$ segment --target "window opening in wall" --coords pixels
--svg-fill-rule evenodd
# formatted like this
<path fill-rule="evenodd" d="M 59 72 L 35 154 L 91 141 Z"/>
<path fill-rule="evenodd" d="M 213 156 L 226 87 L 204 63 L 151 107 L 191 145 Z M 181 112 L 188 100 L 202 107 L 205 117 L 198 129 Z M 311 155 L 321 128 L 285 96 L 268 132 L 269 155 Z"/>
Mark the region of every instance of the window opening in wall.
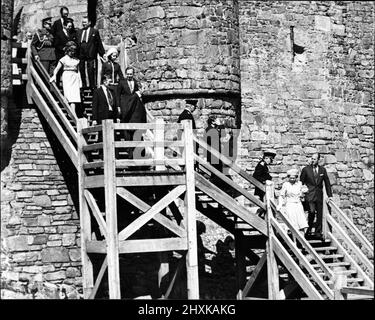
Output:
<path fill-rule="evenodd" d="M 87 11 L 89 20 L 92 22 L 92 26 L 94 26 L 96 25 L 97 15 L 96 13 L 97 3 L 99 1 L 95 0 L 88 0 L 87 3 Z"/>
<path fill-rule="evenodd" d="M 295 58 L 296 54 L 302 54 L 305 52 L 305 48 L 302 46 L 296 44 L 294 38 L 294 26 L 290 26 L 290 39 L 291 45 L 292 59 L 292 63 L 294 63 Z"/>

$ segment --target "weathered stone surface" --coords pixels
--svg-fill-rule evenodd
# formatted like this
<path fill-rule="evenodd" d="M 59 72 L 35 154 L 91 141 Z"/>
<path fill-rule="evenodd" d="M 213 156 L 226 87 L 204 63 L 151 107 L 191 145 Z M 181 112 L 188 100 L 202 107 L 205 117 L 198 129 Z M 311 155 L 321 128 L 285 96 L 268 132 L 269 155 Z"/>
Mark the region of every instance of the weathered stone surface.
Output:
<path fill-rule="evenodd" d="M 28 245 L 27 236 L 11 236 L 13 237 L 8 237 L 6 240 L 6 246 L 9 251 L 24 251 L 28 250 Z"/>
<path fill-rule="evenodd" d="M 42 258 L 42 262 L 68 262 L 70 261 L 69 256 L 68 250 L 63 247 L 56 247 L 54 248 L 46 248 L 42 250 L 41 254 Z"/>

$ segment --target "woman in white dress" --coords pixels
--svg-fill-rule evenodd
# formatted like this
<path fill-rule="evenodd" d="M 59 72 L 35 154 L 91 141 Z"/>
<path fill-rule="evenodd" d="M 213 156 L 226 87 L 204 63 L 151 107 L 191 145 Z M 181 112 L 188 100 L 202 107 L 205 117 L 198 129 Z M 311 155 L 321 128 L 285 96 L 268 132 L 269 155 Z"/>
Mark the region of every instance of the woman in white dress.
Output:
<path fill-rule="evenodd" d="M 60 59 L 56 67 L 50 80 L 50 82 L 55 81 L 56 83 L 56 76 L 60 69 L 63 68 L 62 79 L 63 88 L 63 92 L 65 97 L 68 101 L 71 107 L 73 112 L 75 112 L 76 104 L 81 104 L 81 97 L 80 88 L 82 87 L 82 83 L 80 74 L 79 69 L 79 64 L 80 60 L 75 57 L 77 46 L 73 41 L 69 41 L 66 45 L 65 50 L 65 56 Z"/>
<path fill-rule="evenodd" d="M 306 186 L 302 185 L 301 181 L 297 181 L 298 175 L 298 169 L 290 169 L 287 173 L 288 181 L 284 182 L 281 190 L 279 199 L 278 210 L 284 213 L 292 225 L 303 234 L 304 234 L 308 226 L 307 220 L 304 211 L 301 199 L 308 190 Z"/>

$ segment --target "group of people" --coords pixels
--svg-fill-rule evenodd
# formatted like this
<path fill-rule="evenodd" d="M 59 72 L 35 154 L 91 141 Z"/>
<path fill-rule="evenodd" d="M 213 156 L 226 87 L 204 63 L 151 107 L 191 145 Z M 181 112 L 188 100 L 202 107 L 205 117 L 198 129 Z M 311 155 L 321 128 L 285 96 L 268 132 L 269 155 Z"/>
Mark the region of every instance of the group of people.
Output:
<path fill-rule="evenodd" d="M 314 153 L 311 157 L 309 164 L 303 168 L 300 175 L 297 168 L 288 169 L 287 176 L 288 180 L 283 183 L 280 193 L 277 209 L 285 214 L 293 226 L 302 233 L 307 238 L 312 237 L 323 240 L 322 228 L 323 208 L 323 183 L 324 183 L 328 197 L 332 198 L 332 191 L 330 181 L 326 170 L 323 166 L 319 165 L 320 153 Z M 276 155 L 274 152 L 264 152 L 263 158 L 257 165 L 252 176 L 264 184 L 266 180 L 272 180 L 268 166 L 272 163 Z M 257 187 L 254 194 L 259 197 L 261 201 L 263 201 L 265 193 Z M 306 220 L 305 207 L 308 212 L 308 217 Z"/>
<path fill-rule="evenodd" d="M 82 98 L 82 88 L 90 88 L 93 92 L 93 102 L 92 106 L 93 118 L 93 124 L 100 124 L 103 119 L 112 119 L 116 122 L 146 122 L 146 111 L 141 99 L 142 91 L 139 84 L 134 78 L 134 69 L 130 67 L 125 70 L 126 78 L 125 78 L 119 65 L 116 61 L 120 53 L 114 48 L 110 48 L 106 53 L 98 29 L 93 27 L 88 15 L 82 18 L 82 29 L 75 30 L 73 19 L 69 18 L 69 9 L 65 6 L 60 9 L 61 18 L 52 23 L 52 18 L 48 17 L 42 20 L 42 28 L 35 33 L 31 42 L 31 50 L 34 58 L 40 62 L 51 77 L 49 82 L 55 82 L 59 87 L 61 79 L 63 93 L 74 113 L 80 118 L 84 116 L 84 109 L 81 102 Z M 101 85 L 97 86 L 96 76 L 98 65 L 98 55 L 102 62 L 102 68 L 100 78 Z"/>

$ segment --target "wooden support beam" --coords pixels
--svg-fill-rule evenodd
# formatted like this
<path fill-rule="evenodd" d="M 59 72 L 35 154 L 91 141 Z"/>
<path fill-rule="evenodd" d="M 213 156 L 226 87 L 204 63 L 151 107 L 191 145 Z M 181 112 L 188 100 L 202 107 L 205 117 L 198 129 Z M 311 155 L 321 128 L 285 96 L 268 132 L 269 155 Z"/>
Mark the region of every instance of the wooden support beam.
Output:
<path fill-rule="evenodd" d="M 154 156 L 155 160 L 161 161 L 165 158 L 164 151 L 165 145 L 163 144 L 159 147 L 156 143 L 156 141 L 160 141 L 163 142 L 164 138 L 164 120 L 162 119 L 156 119 L 155 123 L 154 138 L 155 139 L 154 144 L 155 142 L 154 151 Z M 158 171 L 163 170 L 165 170 L 165 166 L 163 165 L 157 165 L 155 169 Z"/>
<path fill-rule="evenodd" d="M 119 266 L 119 253 L 118 242 L 119 240 L 117 222 L 117 212 L 116 189 L 115 164 L 114 139 L 113 120 L 103 120 L 103 139 L 104 149 L 103 153 L 104 163 L 104 180 L 105 202 L 105 206 L 107 229 L 107 247 L 108 269 L 108 273 L 109 293 L 110 299 L 121 299 L 120 287 Z"/>
<path fill-rule="evenodd" d="M 135 173 L 131 176 L 117 177 L 117 185 L 120 186 L 129 186 L 127 187 L 134 186 L 164 186 L 185 185 L 185 177 L 183 174 L 179 175 L 170 175 L 166 174 L 162 175 L 148 175 L 150 176 L 144 175 L 139 175 Z"/>
<path fill-rule="evenodd" d="M 271 223 L 271 219 L 273 216 L 271 207 L 270 202 L 272 197 L 274 193 L 273 184 L 270 180 L 266 180 L 266 203 L 267 205 L 266 218 L 265 218 L 267 226 L 268 239 L 266 244 L 267 264 L 267 272 L 268 292 L 268 296 L 270 300 L 278 300 L 278 295 L 280 290 L 279 287 L 279 279 L 277 262 L 274 253 L 272 238 L 273 234 L 274 236 L 273 229 Z"/>
<path fill-rule="evenodd" d="M 164 296 L 164 299 L 168 299 L 173 288 L 174 284 L 176 281 L 178 275 L 182 267 L 184 262 L 186 262 L 186 256 L 184 255 L 185 256 L 181 257 L 179 261 L 173 276 L 168 288 Z"/>
<path fill-rule="evenodd" d="M 339 271 L 338 271 L 334 273 L 333 280 L 333 284 L 334 300 L 345 300 L 344 296 L 341 291 L 343 287 L 346 287 L 347 285 L 347 276 L 343 273 Z"/>
<path fill-rule="evenodd" d="M 236 297 L 238 301 L 243 299 L 243 287 L 246 282 L 246 258 L 241 249 L 240 242 L 243 238 L 240 235 L 238 231 L 234 234 L 235 236 L 235 254 L 237 274 L 237 293 Z"/>
<path fill-rule="evenodd" d="M 175 158 L 171 159 L 166 158 L 162 159 L 132 159 L 120 160 L 116 160 L 116 168 L 120 169 L 135 166 L 177 166 L 184 165 L 185 163 L 183 159 L 177 159 Z"/>
<path fill-rule="evenodd" d="M 245 298 L 252 288 L 258 276 L 261 272 L 262 268 L 264 267 L 265 263 L 267 260 L 267 256 L 266 252 L 265 252 L 260 259 L 257 264 L 250 277 L 245 286 L 243 290 L 242 296 L 243 300 Z"/>
<path fill-rule="evenodd" d="M 93 196 L 88 190 L 84 190 L 84 195 L 86 200 L 89 205 L 94 216 L 99 226 L 101 232 L 104 237 L 107 238 L 107 227 L 101 212 Z"/>
<path fill-rule="evenodd" d="M 168 252 L 159 252 L 158 255 L 160 266 L 159 264 L 158 277 L 158 285 L 160 292 L 161 293 L 162 293 L 162 289 L 161 284 L 162 286 L 162 281 L 168 281 L 169 269 L 169 265 Z"/>
<path fill-rule="evenodd" d="M 97 277 L 95 281 L 95 284 L 91 293 L 89 299 L 94 299 L 96 295 L 98 289 L 103 278 L 105 272 L 108 266 L 107 258 L 106 256 L 103 262 Z"/>
<path fill-rule="evenodd" d="M 91 220 L 89 211 L 85 197 L 84 193 L 85 189 L 84 182 L 83 183 L 85 174 L 82 165 L 85 160 L 82 151 L 82 146 L 85 142 L 82 133 L 82 128 L 87 126 L 87 119 L 80 119 L 77 126 L 78 133 L 77 138 L 78 136 L 77 146 L 78 144 L 78 166 L 77 164 L 78 172 L 79 196 L 79 212 L 80 220 L 81 242 L 82 275 L 83 279 L 83 294 L 85 299 L 89 298 L 93 289 L 94 281 L 93 270 L 93 266 L 91 261 L 87 253 L 86 243 L 91 240 Z"/>
<path fill-rule="evenodd" d="M 187 278 L 188 299 L 199 299 L 199 287 L 198 266 L 197 243 L 196 220 L 195 188 L 194 154 L 193 133 L 191 120 L 182 120 L 183 125 L 185 146 L 186 177 L 186 186 L 184 214 L 185 218 L 188 242 L 188 251 L 186 256 Z"/>
<path fill-rule="evenodd" d="M 277 238 L 273 235 L 270 237 L 272 238 L 274 251 L 281 261 L 301 287 L 310 299 L 317 300 L 325 300 L 322 296 L 313 285 L 293 259 L 291 257 L 283 246 Z"/>
<path fill-rule="evenodd" d="M 168 251 L 172 251 L 187 250 L 187 238 L 158 238 L 156 239 L 149 239 L 131 240 L 119 241 L 118 249 L 120 254 L 135 253 L 143 253 Z M 87 248 L 87 252 L 94 253 L 105 254 L 107 251 L 107 246 L 106 241 L 97 241 L 93 240 L 86 243 Z"/>
<path fill-rule="evenodd" d="M 233 213 L 265 235 L 267 235 L 266 225 L 265 221 L 245 208 L 238 202 L 206 179 L 199 174 L 195 172 L 196 182 L 196 186 L 202 191 L 212 198 L 214 199 L 224 207 Z"/>
<path fill-rule="evenodd" d="M 119 233 L 119 240 L 124 240 L 128 238 L 138 230 L 149 221 L 154 218 L 154 216 L 162 210 L 172 202 L 176 198 L 180 195 L 186 190 L 186 186 L 182 185 L 178 186 L 170 192 L 164 197 L 155 204 L 145 213 L 135 220 Z"/>
<path fill-rule="evenodd" d="M 151 206 L 146 203 L 142 200 L 124 188 L 117 187 L 117 194 L 130 203 L 139 209 L 143 212 L 146 212 L 151 209 Z M 159 213 L 154 216 L 154 220 L 156 221 L 171 231 L 176 235 L 180 237 L 186 237 L 186 231 L 182 228 L 177 225 L 172 221 L 167 218 L 160 213 Z"/>

